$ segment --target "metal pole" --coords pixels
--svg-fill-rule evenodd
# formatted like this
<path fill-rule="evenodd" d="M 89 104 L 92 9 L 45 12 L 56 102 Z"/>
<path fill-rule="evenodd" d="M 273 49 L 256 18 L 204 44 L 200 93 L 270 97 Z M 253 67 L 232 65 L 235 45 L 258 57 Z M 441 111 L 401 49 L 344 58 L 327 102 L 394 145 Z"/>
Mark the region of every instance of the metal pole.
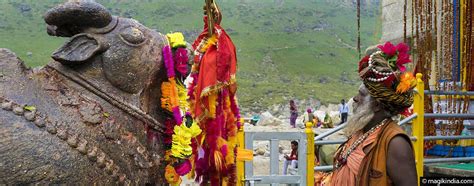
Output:
<path fill-rule="evenodd" d="M 457 118 L 470 119 L 474 119 L 474 114 L 441 114 L 429 113 L 425 113 L 424 116 L 426 118 Z"/>
<path fill-rule="evenodd" d="M 342 129 L 347 125 L 347 122 L 342 124 L 334 128 L 319 135 L 314 138 L 315 141 L 321 140 L 326 137 L 336 132 L 337 132 Z"/>
<path fill-rule="evenodd" d="M 321 140 L 323 141 L 319 140 L 321 141 L 315 141 L 314 144 L 317 145 L 323 145 L 336 144 L 340 144 L 346 141 L 347 140 Z"/>
<path fill-rule="evenodd" d="M 423 175 L 423 169 L 424 147 L 424 114 L 424 83 L 422 79 L 422 74 L 417 72 L 416 76 L 417 80 L 417 84 L 416 86 L 417 92 L 414 97 L 414 113 L 416 113 L 419 117 L 415 118 L 412 126 L 413 128 L 413 132 L 414 138 L 415 136 L 417 140 L 413 142 L 414 146 L 415 154 L 416 167 L 418 176 L 418 183 L 420 183 L 420 179 Z"/>
<path fill-rule="evenodd" d="M 405 124 L 414 119 L 417 117 L 417 114 L 415 113 L 406 118 L 402 120 L 398 123 L 400 126 Z"/>
<path fill-rule="evenodd" d="M 425 135 L 424 140 L 449 140 L 466 139 L 474 139 L 474 136 L 470 135 L 472 136 L 426 136 Z"/>
<path fill-rule="evenodd" d="M 440 158 L 424 159 L 424 163 L 433 163 L 450 162 L 455 162 L 470 161 L 474 161 L 474 157 L 461 157 L 457 158 Z M 317 166 L 313 169 L 316 171 L 328 171 L 333 169 L 333 166 L 331 165 L 327 165 L 329 166 Z"/>
<path fill-rule="evenodd" d="M 331 165 L 327 165 L 329 166 L 318 166 L 314 167 L 314 170 L 317 171 L 328 171 L 333 169 L 333 166 Z"/>
<path fill-rule="evenodd" d="M 471 96 L 474 95 L 474 91 L 444 91 L 430 90 L 426 90 L 424 91 L 426 95 L 467 95 Z"/>
<path fill-rule="evenodd" d="M 278 175 L 279 173 L 279 158 L 278 160 L 279 152 L 279 140 L 277 139 L 270 139 L 270 175 Z"/>
<path fill-rule="evenodd" d="M 424 163 L 435 163 L 448 162 L 452 162 L 469 161 L 474 161 L 474 157 L 460 157 L 458 158 L 440 158 L 426 159 L 425 158 Z"/>

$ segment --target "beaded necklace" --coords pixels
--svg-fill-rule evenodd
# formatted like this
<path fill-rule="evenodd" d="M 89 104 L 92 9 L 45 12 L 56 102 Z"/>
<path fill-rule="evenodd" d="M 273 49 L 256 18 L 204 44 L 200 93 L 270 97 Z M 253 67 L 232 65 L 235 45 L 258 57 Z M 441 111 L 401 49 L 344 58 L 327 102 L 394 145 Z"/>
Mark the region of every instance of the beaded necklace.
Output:
<path fill-rule="evenodd" d="M 346 150 L 347 145 L 344 145 L 337 158 L 336 159 L 335 170 L 339 169 L 347 163 L 347 159 L 349 156 L 354 150 L 356 148 L 371 134 L 379 128 L 385 125 L 389 121 L 388 119 L 384 119 L 381 123 L 373 127 L 368 131 L 361 136 L 353 143 L 352 144 L 347 151 Z M 348 142 L 352 138 L 352 137 L 353 136 L 349 137 Z M 345 154 L 344 151 L 346 151 L 347 152 Z"/>

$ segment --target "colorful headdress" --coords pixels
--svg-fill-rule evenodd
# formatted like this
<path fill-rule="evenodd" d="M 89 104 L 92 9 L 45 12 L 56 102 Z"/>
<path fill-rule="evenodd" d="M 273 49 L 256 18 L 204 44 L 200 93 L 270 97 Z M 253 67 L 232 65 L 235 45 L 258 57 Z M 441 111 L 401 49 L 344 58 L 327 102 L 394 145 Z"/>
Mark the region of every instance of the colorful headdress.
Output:
<path fill-rule="evenodd" d="M 371 54 L 364 57 L 359 63 L 359 75 L 363 81 L 371 96 L 374 98 L 392 113 L 400 113 L 412 105 L 413 101 L 413 91 L 412 91 L 416 84 L 415 78 L 411 72 L 406 72 L 405 64 L 411 62 L 409 53 L 410 47 L 404 43 L 400 43 L 395 46 L 392 43 L 388 42 L 383 45 L 378 46 L 379 50 Z"/>

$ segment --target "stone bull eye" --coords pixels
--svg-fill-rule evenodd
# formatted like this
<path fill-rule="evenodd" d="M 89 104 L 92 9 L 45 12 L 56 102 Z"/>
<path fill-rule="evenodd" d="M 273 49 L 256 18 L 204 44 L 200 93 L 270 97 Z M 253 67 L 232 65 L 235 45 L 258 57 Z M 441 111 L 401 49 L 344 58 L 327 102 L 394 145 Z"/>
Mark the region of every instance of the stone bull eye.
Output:
<path fill-rule="evenodd" d="M 127 44 L 133 46 L 138 46 L 144 43 L 145 39 L 145 37 L 142 31 L 137 28 L 133 27 L 127 27 L 122 30 L 120 34 L 120 38 Z"/>

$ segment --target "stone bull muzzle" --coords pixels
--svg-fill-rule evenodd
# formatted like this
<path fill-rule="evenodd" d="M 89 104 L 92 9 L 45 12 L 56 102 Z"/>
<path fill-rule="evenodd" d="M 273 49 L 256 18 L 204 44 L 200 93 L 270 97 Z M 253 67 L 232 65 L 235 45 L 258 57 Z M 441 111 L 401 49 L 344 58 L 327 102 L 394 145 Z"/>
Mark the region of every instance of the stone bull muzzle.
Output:
<path fill-rule="evenodd" d="M 103 72 L 110 83 L 125 92 L 134 94 L 140 92 L 149 85 L 153 78 L 162 67 L 161 49 L 166 42 L 163 35 L 142 25 L 133 19 L 129 19 L 112 16 L 105 7 L 92 1 L 70 1 L 50 9 L 45 15 L 44 20 L 48 24 L 47 29 L 48 34 L 61 37 L 71 37 L 71 39 L 53 53 L 52 58 L 64 65 L 75 67 L 83 65 L 87 63 L 101 63 Z"/>

